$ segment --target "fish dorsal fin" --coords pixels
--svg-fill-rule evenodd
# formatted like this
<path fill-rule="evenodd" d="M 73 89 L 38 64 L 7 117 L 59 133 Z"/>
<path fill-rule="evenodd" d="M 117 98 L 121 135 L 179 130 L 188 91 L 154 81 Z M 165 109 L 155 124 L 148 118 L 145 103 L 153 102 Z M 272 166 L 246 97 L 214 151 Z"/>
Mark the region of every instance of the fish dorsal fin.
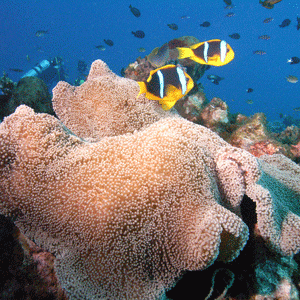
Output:
<path fill-rule="evenodd" d="M 221 40 L 219 39 L 214 39 L 206 41 L 209 43 L 214 42 L 221 42 Z"/>
<path fill-rule="evenodd" d="M 169 64 L 164 66 L 160 68 L 158 69 L 160 70 L 167 69 L 177 67 L 175 65 Z"/>
<path fill-rule="evenodd" d="M 206 42 L 202 42 L 195 44 L 191 46 L 190 45 L 190 49 L 194 50 L 195 49 L 196 49 L 205 43 Z"/>
<path fill-rule="evenodd" d="M 175 67 L 175 65 L 166 65 L 157 69 L 151 70 L 150 73 L 149 78 L 148 76 L 147 82 L 150 82 L 152 78 L 153 74 L 155 74 L 155 73 L 159 71 L 157 70 L 161 70 L 173 67 Z"/>

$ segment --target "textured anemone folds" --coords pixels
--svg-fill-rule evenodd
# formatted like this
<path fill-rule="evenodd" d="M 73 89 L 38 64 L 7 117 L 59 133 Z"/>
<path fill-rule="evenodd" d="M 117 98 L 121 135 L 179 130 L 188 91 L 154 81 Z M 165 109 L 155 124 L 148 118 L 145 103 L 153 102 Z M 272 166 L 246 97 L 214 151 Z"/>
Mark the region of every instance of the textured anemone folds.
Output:
<path fill-rule="evenodd" d="M 258 230 L 269 246 L 282 254 L 291 255 L 299 251 L 300 214 L 299 210 L 300 196 L 299 184 L 300 168 L 289 160 L 278 156 L 256 158 L 247 152 L 231 146 L 210 130 L 202 126 L 194 124 L 175 115 L 162 112 L 156 102 L 135 104 L 138 89 L 133 88 L 136 84 L 129 81 L 117 90 L 101 82 L 108 96 L 102 95 L 102 99 L 112 99 L 111 94 L 122 103 L 113 110 L 106 110 L 101 129 L 93 131 L 81 117 L 75 125 L 78 113 L 69 107 L 64 112 L 60 103 L 58 116 L 62 116 L 63 122 L 46 114 L 38 114 L 23 104 L 0 124 L 0 213 L 16 218 L 16 223 L 23 232 L 41 246 L 56 254 L 56 271 L 63 287 L 72 299 L 159 299 L 176 283 L 176 279 L 186 270 L 202 270 L 218 260 L 228 262 L 236 258 L 248 240 L 248 228 L 241 218 L 240 205 L 244 195 L 248 195 L 256 204 Z M 110 76 L 117 87 L 122 80 L 108 70 L 104 63 L 97 62 L 85 85 L 81 87 L 81 98 L 93 99 L 88 92 L 98 88 L 95 82 L 102 76 Z M 135 121 L 132 126 L 126 126 L 126 116 L 118 118 L 122 125 L 108 127 L 109 121 L 113 122 L 116 112 L 122 116 L 124 106 Z M 64 83 L 59 83 L 55 97 L 62 97 Z M 70 94 L 70 87 L 66 86 L 65 94 Z M 123 106 L 125 100 L 132 105 Z M 139 113 L 143 106 L 143 115 Z"/>

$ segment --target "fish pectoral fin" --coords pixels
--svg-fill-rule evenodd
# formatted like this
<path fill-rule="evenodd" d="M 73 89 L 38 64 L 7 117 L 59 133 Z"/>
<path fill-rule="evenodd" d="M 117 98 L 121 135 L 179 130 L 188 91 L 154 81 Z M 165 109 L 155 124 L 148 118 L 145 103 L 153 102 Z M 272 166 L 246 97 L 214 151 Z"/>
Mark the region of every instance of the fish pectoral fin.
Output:
<path fill-rule="evenodd" d="M 163 99 L 159 100 L 159 102 L 164 110 L 169 110 L 174 106 L 178 99 L 182 98 L 183 97 L 182 92 L 181 90 L 172 85 L 168 85 L 166 88 L 166 94 L 167 96 Z"/>
<path fill-rule="evenodd" d="M 145 82 L 136 82 L 139 84 L 140 88 L 139 95 L 138 93 L 137 98 L 142 94 L 147 92 L 147 88 Z"/>
<path fill-rule="evenodd" d="M 174 106 L 177 101 L 178 100 L 168 101 L 164 100 L 160 100 L 159 102 L 162 106 L 163 110 L 169 110 Z"/>
<path fill-rule="evenodd" d="M 192 57 L 190 56 L 194 56 L 193 50 L 189 48 L 178 47 L 176 48 L 178 51 L 178 59 L 182 59 Z"/>
<path fill-rule="evenodd" d="M 218 61 L 219 57 L 218 55 L 216 55 L 209 57 L 209 60 L 207 61 L 214 61 L 214 62 Z"/>

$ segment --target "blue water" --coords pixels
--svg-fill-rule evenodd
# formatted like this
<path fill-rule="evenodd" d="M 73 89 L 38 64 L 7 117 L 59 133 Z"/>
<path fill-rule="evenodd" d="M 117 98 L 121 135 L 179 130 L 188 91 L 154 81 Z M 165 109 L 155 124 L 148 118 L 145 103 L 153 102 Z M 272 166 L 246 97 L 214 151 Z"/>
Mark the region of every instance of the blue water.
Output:
<path fill-rule="evenodd" d="M 82 1 L 74 0 L 61 1 L 57 0 L 2 0 L 0 14 L 1 20 L 0 67 L 7 72 L 14 81 L 18 81 L 22 74 L 7 71 L 11 68 L 29 69 L 41 60 L 59 55 L 63 58 L 69 76 L 68 81 L 73 84 L 78 75 L 77 66 L 78 60 L 83 60 L 89 65 L 96 59 L 103 59 L 115 73 L 120 74 L 121 69 L 131 63 L 139 56 L 145 56 L 154 48 L 174 38 L 186 35 L 193 35 L 202 41 L 217 38 L 226 40 L 232 47 L 235 52 L 235 59 L 230 63 L 222 67 L 211 67 L 200 81 L 203 85 L 208 99 L 216 96 L 227 102 L 232 113 L 240 112 L 249 116 L 257 112 L 265 112 L 269 121 L 279 119 L 279 112 L 300 119 L 300 113 L 292 109 L 300 106 L 300 82 L 295 84 L 287 82 L 286 76 L 293 75 L 300 78 L 300 65 L 289 65 L 286 60 L 294 55 L 300 57 L 300 32 L 296 28 L 296 19 L 300 14 L 300 0 L 283 0 L 270 10 L 262 7 L 257 0 L 237 0 L 232 2 L 237 6 L 231 10 L 224 10 L 225 5 L 222 0 L 178 0 L 168 1 L 160 0 L 128 1 L 122 0 L 104 1 L 86 0 Z M 205 77 L 209 74 L 215 74 L 225 78 L 217 87 Z M 137 18 L 129 11 L 129 4 L 140 9 L 141 17 Z M 130 31 L 143 30 L 146 35 L 144 39 L 135 38 Z M 292 21 L 288 27 L 282 28 L 278 26 L 286 17 Z M 42 37 L 35 37 L 36 30 L 48 30 L 49 34 Z M 176 32 L 168 28 L 167 23 L 176 23 L 179 28 Z M 242 36 L 239 40 L 233 40 L 228 35 L 237 32 Z M 110 39 L 114 41 L 114 47 L 106 46 L 103 39 Z M 261 56 L 252 54 L 256 50 L 264 50 L 268 54 Z M 198 25 L 208 20 L 212 25 L 206 29 Z M 259 40 L 258 36 L 266 34 L 271 36 L 271 40 Z M 272 16 L 275 20 L 265 25 L 262 20 Z M 94 47 L 101 44 L 107 47 L 104 52 Z M 146 47 L 146 53 L 137 52 L 140 47 Z M 231 11 L 236 15 L 229 18 L 224 16 Z M 248 87 L 255 89 L 253 93 L 245 93 Z M 253 104 L 246 104 L 247 99 L 253 100 Z M 188 15 L 189 19 L 180 19 L 184 15 Z M 25 59 L 28 54 L 29 60 Z"/>

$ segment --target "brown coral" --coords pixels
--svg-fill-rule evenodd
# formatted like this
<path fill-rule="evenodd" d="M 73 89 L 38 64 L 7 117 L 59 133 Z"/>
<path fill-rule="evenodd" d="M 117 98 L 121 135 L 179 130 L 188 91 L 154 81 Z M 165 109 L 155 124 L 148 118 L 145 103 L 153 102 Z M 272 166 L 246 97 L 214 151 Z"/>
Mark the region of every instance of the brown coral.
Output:
<path fill-rule="evenodd" d="M 295 145 L 291 145 L 291 150 L 290 150 L 294 156 L 296 158 L 300 158 L 300 141 L 299 143 Z"/>
<path fill-rule="evenodd" d="M 150 74 L 150 71 L 154 70 L 156 68 L 152 66 L 148 60 L 147 57 L 145 58 L 138 57 L 134 63 L 129 64 L 127 68 L 124 71 L 124 77 L 137 81 L 146 81 L 148 78 Z"/>
<path fill-rule="evenodd" d="M 67 298 L 64 292 L 59 284 L 54 272 L 54 257 L 51 253 L 44 252 L 31 241 L 26 238 L 18 229 L 9 218 L 0 214 L 0 276 L 1 280 L 0 291 L 0 299 L 11 300 L 36 299 L 45 300 L 49 299 L 66 300 Z"/>
<path fill-rule="evenodd" d="M 288 152 L 286 148 L 272 137 L 267 128 L 266 119 L 265 115 L 262 113 L 257 113 L 250 118 L 246 119 L 239 115 L 238 121 L 246 122 L 240 126 L 232 133 L 230 137 L 227 141 L 232 145 L 246 150 L 255 156 L 258 157 L 265 154 L 269 154 L 269 155 L 281 153 L 288 155 Z"/>

